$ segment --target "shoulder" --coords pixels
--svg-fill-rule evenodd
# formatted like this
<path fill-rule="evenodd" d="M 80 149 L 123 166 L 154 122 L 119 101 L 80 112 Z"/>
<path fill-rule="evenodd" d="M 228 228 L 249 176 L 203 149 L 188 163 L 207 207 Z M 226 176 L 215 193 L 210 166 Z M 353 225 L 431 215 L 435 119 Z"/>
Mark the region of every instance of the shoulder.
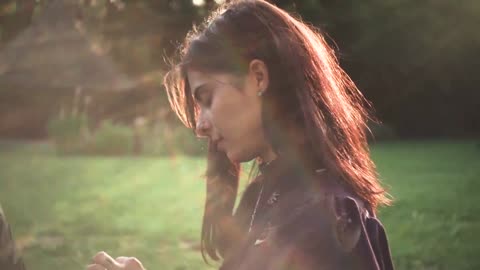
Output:
<path fill-rule="evenodd" d="M 339 186 L 331 187 L 322 186 L 324 187 L 312 187 L 308 189 L 301 189 L 293 191 L 281 199 L 275 212 L 272 223 L 276 225 L 279 237 L 282 241 L 304 245 L 305 247 L 316 245 L 319 243 L 328 243 L 336 246 L 339 250 L 348 251 L 354 248 L 360 239 L 362 225 L 368 213 L 364 206 L 363 202 L 354 195 L 347 192 Z"/>
<path fill-rule="evenodd" d="M 305 189 L 300 189 L 292 192 L 280 200 L 277 208 L 276 219 L 273 226 L 272 240 L 275 244 L 292 255 L 291 259 L 301 257 L 302 263 L 315 266 L 311 269 L 315 269 L 321 266 L 325 269 L 393 269 L 386 233 L 380 221 L 369 212 L 362 200 L 338 185 L 327 185 Z"/>
<path fill-rule="evenodd" d="M 298 187 L 292 189 L 281 197 L 275 210 L 272 219 L 272 223 L 276 225 L 280 239 L 286 242 L 300 244 L 306 246 L 316 245 L 319 243 L 327 243 L 347 252 L 353 248 L 359 241 L 363 224 L 368 213 L 365 206 L 364 202 L 346 188 L 341 185 L 339 179 L 326 171 L 322 171 L 317 173 L 308 179 L 290 179 L 293 181 L 299 181 Z"/>

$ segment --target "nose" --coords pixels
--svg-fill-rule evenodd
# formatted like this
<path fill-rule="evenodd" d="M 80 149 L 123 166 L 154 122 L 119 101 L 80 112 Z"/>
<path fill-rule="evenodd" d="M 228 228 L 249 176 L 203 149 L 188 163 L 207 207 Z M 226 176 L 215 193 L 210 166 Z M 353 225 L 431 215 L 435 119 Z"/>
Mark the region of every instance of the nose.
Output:
<path fill-rule="evenodd" d="M 197 136 L 201 138 L 204 138 L 209 137 L 212 125 L 211 125 L 210 121 L 201 115 L 198 120 L 196 124 L 196 128 L 195 131 Z"/>

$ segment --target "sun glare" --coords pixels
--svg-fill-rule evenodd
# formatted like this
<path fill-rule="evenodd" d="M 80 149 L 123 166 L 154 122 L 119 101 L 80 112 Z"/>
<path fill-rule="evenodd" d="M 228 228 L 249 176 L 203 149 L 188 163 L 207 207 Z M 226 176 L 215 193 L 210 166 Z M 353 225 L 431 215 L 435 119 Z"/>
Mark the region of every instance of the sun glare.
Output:
<path fill-rule="evenodd" d="M 192 0 L 193 4 L 196 6 L 203 6 L 205 4 L 205 0 Z"/>

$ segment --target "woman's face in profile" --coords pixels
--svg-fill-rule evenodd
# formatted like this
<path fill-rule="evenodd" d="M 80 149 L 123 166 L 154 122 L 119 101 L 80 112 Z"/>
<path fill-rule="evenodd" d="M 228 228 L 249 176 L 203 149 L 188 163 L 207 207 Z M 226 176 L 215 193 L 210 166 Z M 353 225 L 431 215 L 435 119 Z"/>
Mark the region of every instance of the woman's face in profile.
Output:
<path fill-rule="evenodd" d="M 261 97 L 257 94 L 262 88 L 266 89 L 268 83 L 268 79 L 265 74 L 259 74 L 251 70 L 246 76 L 238 76 L 222 73 L 207 73 L 191 69 L 187 71 L 187 79 L 196 102 L 199 106 L 200 110 L 197 122 L 196 131 L 198 136 L 209 138 L 218 151 L 225 152 L 228 158 L 233 162 L 245 162 L 262 155 L 264 151 L 268 151 L 268 144 L 265 139 L 264 132 L 262 127 L 261 110 Z"/>

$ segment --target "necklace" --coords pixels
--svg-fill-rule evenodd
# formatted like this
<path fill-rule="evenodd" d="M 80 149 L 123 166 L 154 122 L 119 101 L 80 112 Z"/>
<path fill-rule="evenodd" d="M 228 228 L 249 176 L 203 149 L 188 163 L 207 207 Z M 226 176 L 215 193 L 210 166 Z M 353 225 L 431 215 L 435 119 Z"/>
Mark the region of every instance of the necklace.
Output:
<path fill-rule="evenodd" d="M 260 192 L 255 205 L 254 210 L 252 214 L 249 228 L 248 232 L 250 233 L 252 229 L 254 220 L 255 218 L 258 206 L 263 193 L 264 185 L 263 181 L 262 180 L 262 184 Z"/>
<path fill-rule="evenodd" d="M 248 232 L 250 233 L 252 229 L 254 221 L 259 204 L 260 201 L 262 197 L 264 188 L 264 180 L 262 180 L 262 185 L 258 196 L 257 199 L 254 209 L 252 214 L 249 228 Z M 263 163 L 264 168 L 265 167 L 271 164 L 273 160 Z M 275 199 L 276 201 L 276 198 Z"/>

